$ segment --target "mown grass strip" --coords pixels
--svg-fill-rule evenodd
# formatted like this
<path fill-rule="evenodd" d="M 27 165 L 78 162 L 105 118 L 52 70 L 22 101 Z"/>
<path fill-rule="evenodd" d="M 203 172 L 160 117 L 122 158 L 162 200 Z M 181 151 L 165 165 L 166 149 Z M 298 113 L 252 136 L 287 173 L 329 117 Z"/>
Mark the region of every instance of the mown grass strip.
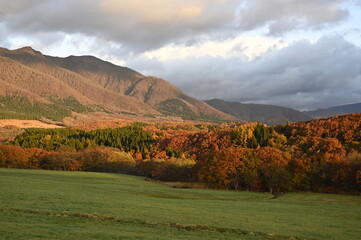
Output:
<path fill-rule="evenodd" d="M 56 217 L 71 217 L 83 219 L 103 221 L 114 221 L 121 224 L 135 224 L 151 226 L 159 226 L 166 227 L 175 228 L 179 230 L 190 231 L 205 231 L 223 233 L 230 233 L 242 235 L 257 236 L 261 236 L 266 237 L 270 239 L 283 239 L 296 240 L 301 238 L 289 236 L 280 235 L 272 233 L 254 232 L 244 230 L 240 229 L 227 228 L 215 227 L 204 225 L 187 225 L 175 223 L 169 223 L 154 221 L 156 222 L 151 222 L 143 220 L 137 219 L 121 219 L 114 216 L 104 216 L 96 214 L 73 213 L 66 211 L 46 211 L 23 209 L 7 209 L 1 208 L 0 212 L 13 212 L 29 214 L 49 216 Z"/>

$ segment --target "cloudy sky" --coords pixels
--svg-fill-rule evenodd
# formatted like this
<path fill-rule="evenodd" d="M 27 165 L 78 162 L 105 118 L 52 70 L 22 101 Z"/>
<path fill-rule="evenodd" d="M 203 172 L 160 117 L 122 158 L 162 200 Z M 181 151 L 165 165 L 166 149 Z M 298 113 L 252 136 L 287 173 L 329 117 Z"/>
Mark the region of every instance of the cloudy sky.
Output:
<path fill-rule="evenodd" d="M 162 77 L 179 87 L 188 94 L 199 99 L 219 98 L 234 101 L 273 104 L 291 107 L 302 110 L 321 108 L 357 102 L 361 102 L 361 0 L 75 0 L 0 0 L 0 46 L 11 49 L 29 46 L 46 54 L 55 56 L 82 55 L 93 55 L 117 64 L 128 66 L 146 75 Z"/>

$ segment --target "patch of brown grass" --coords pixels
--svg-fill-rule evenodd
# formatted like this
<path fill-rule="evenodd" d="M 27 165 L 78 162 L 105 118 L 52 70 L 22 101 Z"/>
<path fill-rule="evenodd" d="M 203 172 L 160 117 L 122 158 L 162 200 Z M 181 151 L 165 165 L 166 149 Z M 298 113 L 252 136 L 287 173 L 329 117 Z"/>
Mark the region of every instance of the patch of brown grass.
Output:
<path fill-rule="evenodd" d="M 54 124 L 47 123 L 36 120 L 28 120 L 8 119 L 1 119 L 0 122 L 0 128 L 18 128 L 22 129 L 27 128 L 63 128 L 63 126 L 61 126 Z"/>

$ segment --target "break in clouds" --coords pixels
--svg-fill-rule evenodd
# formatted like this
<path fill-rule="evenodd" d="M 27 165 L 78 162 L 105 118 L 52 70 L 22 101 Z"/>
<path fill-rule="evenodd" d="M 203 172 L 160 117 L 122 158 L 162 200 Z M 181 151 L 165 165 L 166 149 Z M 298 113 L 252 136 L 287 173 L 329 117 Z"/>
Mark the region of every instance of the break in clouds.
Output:
<path fill-rule="evenodd" d="M 143 57 L 128 64 L 133 67 L 148 74 L 163 77 L 178 86 L 187 93 L 200 99 L 218 98 L 233 101 L 272 104 L 291 107 L 303 110 L 309 109 L 324 108 L 345 103 L 359 102 L 361 98 L 361 49 L 346 41 L 341 36 L 323 37 L 313 44 L 306 40 L 297 42 L 280 50 L 272 50 L 252 60 L 248 60 L 247 57 L 231 57 L 227 58 L 206 56 L 200 57 L 190 57 L 180 60 L 173 60 L 162 62 Z"/>
<path fill-rule="evenodd" d="M 308 41 L 297 41 L 285 48 L 269 50 L 252 60 L 241 54 L 218 57 L 205 53 L 201 56 L 162 60 L 149 58 L 147 52 L 161 49 L 166 46 L 197 46 L 207 41 L 222 42 L 231 40 L 253 31 L 258 31 L 265 37 L 275 36 L 280 37 L 302 30 L 316 32 L 347 20 L 350 16 L 350 8 L 346 6 L 351 3 L 360 6 L 360 0 L 196 0 L 62 0 L 0 0 L 0 47 L 15 48 L 30 45 L 46 54 L 56 53 L 82 55 L 93 55 L 134 68 L 140 72 L 165 78 L 179 87 L 188 94 L 200 99 L 219 98 L 227 100 L 283 105 L 300 109 L 312 109 L 361 101 L 361 49 L 338 36 L 324 37 L 313 44 Z"/>

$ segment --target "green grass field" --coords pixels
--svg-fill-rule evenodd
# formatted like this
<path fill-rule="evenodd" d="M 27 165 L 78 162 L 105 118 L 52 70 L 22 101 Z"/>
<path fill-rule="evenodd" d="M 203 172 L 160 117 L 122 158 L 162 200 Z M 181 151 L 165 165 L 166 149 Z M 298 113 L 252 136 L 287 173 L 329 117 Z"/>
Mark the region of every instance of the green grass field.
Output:
<path fill-rule="evenodd" d="M 106 239 L 348 239 L 361 239 L 361 197 L 357 196 L 334 195 L 303 193 L 289 193 L 274 200 L 270 194 L 194 189 L 181 189 L 171 188 L 165 185 L 145 181 L 140 177 L 114 174 L 33 170 L 0 169 L 0 239 Z"/>

